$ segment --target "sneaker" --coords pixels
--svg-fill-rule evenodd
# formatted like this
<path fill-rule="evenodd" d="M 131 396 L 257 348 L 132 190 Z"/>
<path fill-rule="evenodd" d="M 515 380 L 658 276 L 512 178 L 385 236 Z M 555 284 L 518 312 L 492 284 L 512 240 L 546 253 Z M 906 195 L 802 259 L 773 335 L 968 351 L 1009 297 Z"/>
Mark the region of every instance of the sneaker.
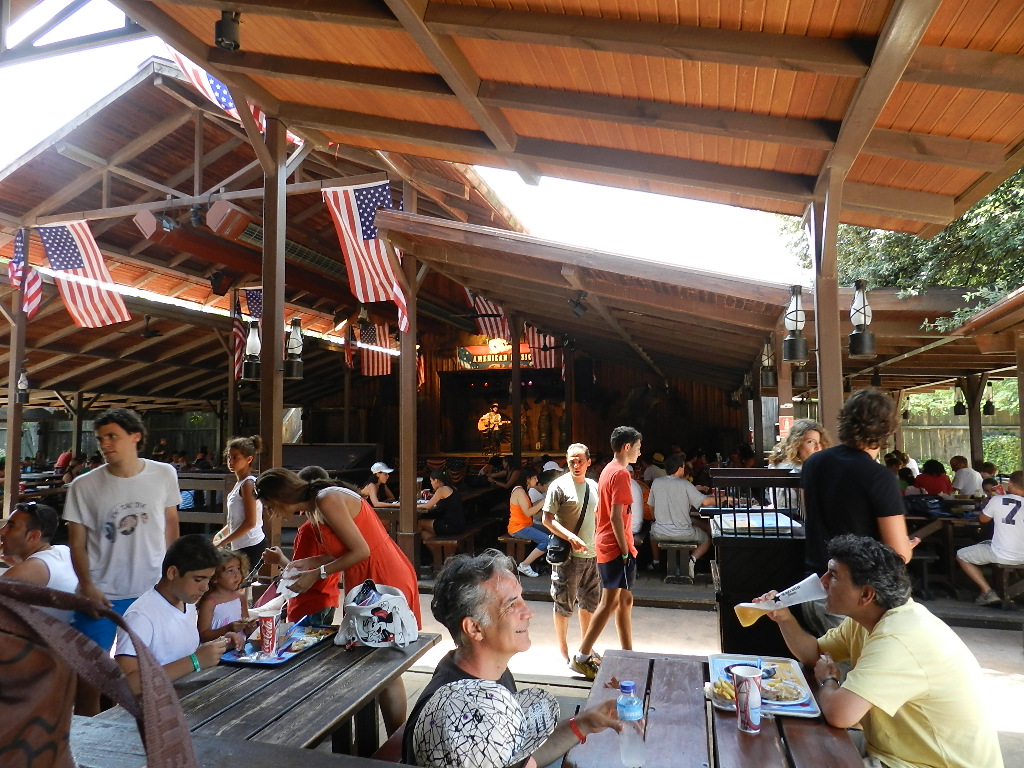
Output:
<path fill-rule="evenodd" d="M 647 571 L 652 572 L 656 571 L 660 565 L 660 561 L 655 560 L 647 564 L 646 569 Z"/>
<path fill-rule="evenodd" d="M 595 680 L 600 667 L 594 661 L 592 656 L 583 661 L 578 660 L 574 654 L 569 663 L 569 668 L 573 671 L 591 681 Z"/>
<path fill-rule="evenodd" d="M 688 557 L 688 576 L 692 583 L 694 579 L 695 575 L 695 567 L 696 563 L 694 559 Z"/>
<path fill-rule="evenodd" d="M 530 566 L 522 563 L 517 566 L 517 570 L 523 575 L 528 577 L 533 578 L 539 577 L 539 573 Z"/>
<path fill-rule="evenodd" d="M 989 605 L 1000 602 L 1000 599 L 997 593 L 993 590 L 989 590 L 989 591 L 975 599 L 975 604 L 982 606 Z"/>

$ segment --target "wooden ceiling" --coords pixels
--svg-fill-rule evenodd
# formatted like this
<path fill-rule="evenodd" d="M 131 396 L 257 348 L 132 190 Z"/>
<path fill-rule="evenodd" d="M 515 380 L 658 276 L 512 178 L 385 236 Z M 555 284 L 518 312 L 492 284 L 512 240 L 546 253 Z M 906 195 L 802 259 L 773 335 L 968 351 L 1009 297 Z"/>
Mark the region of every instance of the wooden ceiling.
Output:
<path fill-rule="evenodd" d="M 133 321 L 102 329 L 79 329 L 72 323 L 49 277 L 45 279 L 43 309 L 28 325 L 26 367 L 33 392 L 32 405 L 62 406 L 61 398 L 79 390 L 101 396 L 100 407 L 126 402 L 140 408 L 207 408 L 226 397 L 231 295 L 215 295 L 209 278 L 219 272 L 235 286 L 259 285 L 262 266 L 261 249 L 251 236 L 229 238 L 212 231 L 205 217 L 210 202 L 239 193 L 233 204 L 252 221 L 248 234 L 260 236 L 263 173 L 242 128 L 196 93 L 172 64 L 152 59 L 126 83 L 0 173 L 0 256 L 11 258 L 16 228 L 87 217 L 115 283 L 188 303 L 179 307 L 142 298 L 126 299 Z M 309 186 L 312 191 L 288 196 L 286 318 L 299 317 L 306 332 L 331 333 L 339 316 L 352 316 L 358 303 L 350 292 L 333 222 L 320 197 L 318 182 L 387 170 L 400 194 L 404 177 L 417 192 L 421 212 L 518 230 L 519 224 L 471 169 L 423 158 L 337 146 L 327 151 L 300 151 L 291 181 Z M 302 403 L 335 391 L 344 371 L 342 346 L 307 336 L 305 354 L 306 378 L 286 383 L 286 403 Z M 420 327 L 430 333 L 452 325 L 471 331 L 466 299 L 453 286 L 431 283 L 419 302 Z M 30 229 L 30 263 L 45 264 L 39 237 Z M 6 322 L 0 329 L 0 366 L 8 362 L 10 327 Z M 148 238 L 132 218 L 138 214 L 157 224 Z M 387 319 L 394 307 L 374 304 L 373 313 Z M 10 292 L 3 269 L 1 302 L 10 304 Z M 195 223 L 187 199 L 201 198 Z M 256 391 L 243 390 L 243 397 L 258 398 Z"/>
<path fill-rule="evenodd" d="M 114 0 L 115 5 L 309 139 L 518 170 L 527 179 L 550 175 L 797 215 L 838 175 L 845 180 L 839 216 L 846 223 L 933 235 L 1024 164 L 1024 8 L 1018 0 L 795 0 L 784 2 L 562 0 L 346 0 L 180 0 L 176 1 Z M 241 51 L 229 52 L 213 46 L 213 28 L 222 11 L 241 12 Z"/>

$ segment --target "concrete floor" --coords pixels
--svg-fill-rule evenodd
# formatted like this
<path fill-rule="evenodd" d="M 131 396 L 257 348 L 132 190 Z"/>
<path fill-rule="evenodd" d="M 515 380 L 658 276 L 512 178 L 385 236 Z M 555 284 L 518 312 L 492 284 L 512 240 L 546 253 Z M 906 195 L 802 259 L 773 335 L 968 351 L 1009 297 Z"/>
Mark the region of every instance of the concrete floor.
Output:
<path fill-rule="evenodd" d="M 1021 630 L 954 627 L 955 631 L 974 652 L 983 670 L 986 709 L 995 723 L 999 736 L 1006 768 L 1024 768 L 1024 650 Z M 634 648 L 638 650 L 701 655 L 720 652 L 716 612 L 658 607 L 635 607 L 633 615 Z M 532 649 L 513 658 L 509 666 L 518 680 L 553 687 L 556 697 L 569 702 L 586 698 L 588 683 L 572 677 L 557 651 L 551 618 L 551 603 L 530 601 L 529 605 L 536 615 L 531 624 Z M 422 594 L 420 598 L 425 631 L 442 633 L 442 639 L 406 677 L 409 698 L 414 699 L 438 660 L 453 647 L 447 631 L 433 620 L 430 613 L 430 594 Z M 597 645 L 598 650 L 618 648 L 614 627 L 608 626 Z M 572 650 L 579 641 L 579 626 L 575 620 L 570 624 L 569 645 Z"/>

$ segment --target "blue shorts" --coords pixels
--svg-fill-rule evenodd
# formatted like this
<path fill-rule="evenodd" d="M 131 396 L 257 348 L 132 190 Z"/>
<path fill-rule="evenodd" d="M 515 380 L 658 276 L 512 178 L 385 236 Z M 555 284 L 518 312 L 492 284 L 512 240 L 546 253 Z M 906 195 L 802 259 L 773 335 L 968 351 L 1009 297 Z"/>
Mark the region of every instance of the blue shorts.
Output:
<path fill-rule="evenodd" d="M 530 525 L 510 535 L 515 538 L 526 539 L 535 542 L 538 546 L 535 548 L 543 552 L 547 550 L 549 531 L 536 525 Z"/>
<path fill-rule="evenodd" d="M 75 612 L 72 623 L 73 626 L 100 646 L 109 652 L 113 648 L 117 627 L 112 621 L 104 617 L 96 618 L 81 612 Z M 120 600 L 114 600 L 112 608 L 116 613 L 123 616 L 126 610 L 138 598 L 129 598 Z"/>
<path fill-rule="evenodd" d="M 624 589 L 631 590 L 636 578 L 636 559 L 630 555 L 628 561 L 618 557 L 608 563 L 597 563 L 603 588 L 608 589 Z"/>

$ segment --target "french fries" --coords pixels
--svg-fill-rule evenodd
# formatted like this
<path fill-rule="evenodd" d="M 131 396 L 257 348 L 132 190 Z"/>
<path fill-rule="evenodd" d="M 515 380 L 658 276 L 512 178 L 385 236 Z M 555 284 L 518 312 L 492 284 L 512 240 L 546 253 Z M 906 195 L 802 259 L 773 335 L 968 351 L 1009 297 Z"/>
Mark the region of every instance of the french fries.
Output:
<path fill-rule="evenodd" d="M 732 682 L 720 678 L 715 681 L 712 686 L 712 689 L 715 694 L 721 698 L 730 701 L 735 700 L 735 691 Z"/>

